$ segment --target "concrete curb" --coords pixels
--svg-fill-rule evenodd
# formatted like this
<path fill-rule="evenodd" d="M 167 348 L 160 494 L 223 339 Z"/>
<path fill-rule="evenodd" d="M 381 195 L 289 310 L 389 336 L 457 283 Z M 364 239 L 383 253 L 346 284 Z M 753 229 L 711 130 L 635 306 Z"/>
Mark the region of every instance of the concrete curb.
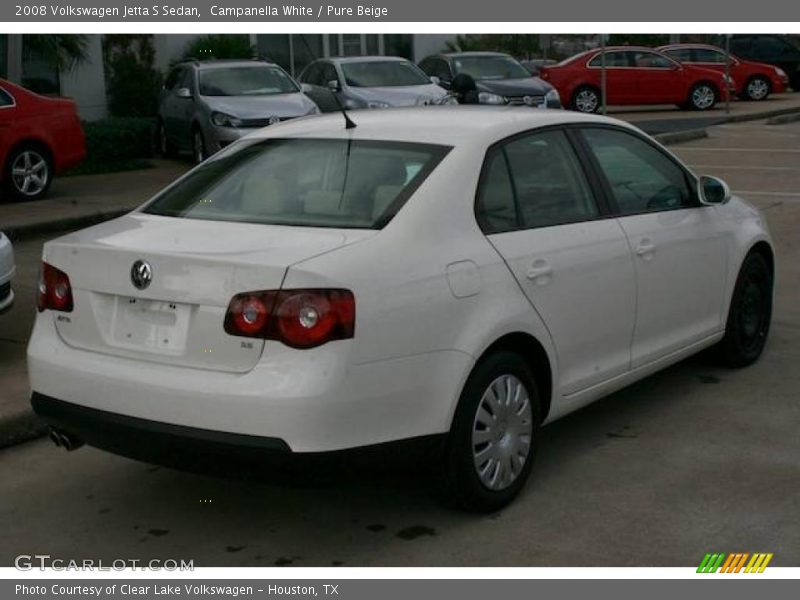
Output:
<path fill-rule="evenodd" d="M 49 233 L 56 233 L 64 231 L 88 226 L 100 223 L 126 214 L 136 207 L 132 207 L 127 209 L 118 209 L 93 213 L 51 221 L 41 221 L 23 225 L 8 227 L 4 228 L 5 234 L 14 242 L 21 241 L 30 238 Z"/>
<path fill-rule="evenodd" d="M 665 145 L 678 144 L 708 137 L 708 131 L 704 128 L 700 128 L 698 129 L 692 129 L 681 131 L 664 133 L 653 136 L 656 140 Z"/>
<path fill-rule="evenodd" d="M 0 449 L 6 448 L 15 445 L 44 436 L 47 432 L 47 427 L 35 414 L 32 410 L 27 410 L 0 418 Z"/>
<path fill-rule="evenodd" d="M 767 125 L 776 125 L 795 122 L 800 120 L 800 112 L 794 112 L 796 113 L 791 113 L 772 117 L 767 120 Z"/>

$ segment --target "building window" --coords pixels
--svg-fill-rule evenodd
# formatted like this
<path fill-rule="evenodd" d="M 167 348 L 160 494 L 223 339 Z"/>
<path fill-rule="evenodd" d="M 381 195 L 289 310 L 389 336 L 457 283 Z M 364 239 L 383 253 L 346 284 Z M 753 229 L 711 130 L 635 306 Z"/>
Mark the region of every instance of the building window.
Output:
<path fill-rule="evenodd" d="M 341 56 L 357 56 L 363 54 L 362 47 L 361 34 L 341 34 Z"/>

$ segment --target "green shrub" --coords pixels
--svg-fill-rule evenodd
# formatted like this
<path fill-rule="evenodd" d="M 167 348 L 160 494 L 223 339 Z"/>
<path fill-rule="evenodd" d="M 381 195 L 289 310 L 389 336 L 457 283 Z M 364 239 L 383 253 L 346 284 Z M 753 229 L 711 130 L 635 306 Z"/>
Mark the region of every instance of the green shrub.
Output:
<path fill-rule="evenodd" d="M 151 167 L 148 159 L 154 156 L 155 120 L 151 118 L 109 118 L 103 120 L 82 123 L 86 139 L 87 155 L 85 161 L 69 174 L 82 174 L 101 173 Z"/>
<path fill-rule="evenodd" d="M 103 37 L 103 50 L 110 114 L 115 117 L 151 117 L 156 115 L 159 95 L 162 84 L 161 74 L 155 69 L 155 52 L 151 35 L 108 34 Z"/>

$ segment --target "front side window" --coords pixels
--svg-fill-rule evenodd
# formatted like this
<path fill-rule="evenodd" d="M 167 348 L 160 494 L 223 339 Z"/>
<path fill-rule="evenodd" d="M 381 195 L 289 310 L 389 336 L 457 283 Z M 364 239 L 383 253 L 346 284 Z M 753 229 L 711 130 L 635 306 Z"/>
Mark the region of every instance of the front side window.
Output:
<path fill-rule="evenodd" d="M 293 93 L 298 91 L 297 85 L 282 69 L 272 66 L 257 67 L 237 67 L 201 70 L 199 76 L 199 93 L 204 96 L 254 96 Z"/>
<path fill-rule="evenodd" d="M 404 86 L 425 85 L 431 83 L 422 70 L 411 62 L 403 61 L 367 61 L 363 62 L 344 62 L 341 66 L 347 85 L 354 87 L 383 87 Z"/>
<path fill-rule="evenodd" d="M 456 73 L 469 75 L 476 80 L 496 80 L 530 78 L 530 74 L 520 63 L 510 56 L 494 55 L 484 56 L 461 56 L 453 60 L 453 65 Z"/>
<path fill-rule="evenodd" d="M 638 68 L 653 68 L 666 69 L 674 67 L 674 63 L 667 58 L 651 52 L 646 52 L 638 51 L 634 53 L 634 65 Z"/>
<path fill-rule="evenodd" d="M 694 51 L 694 61 L 704 63 L 725 64 L 726 60 L 725 56 L 722 52 L 710 49 L 700 48 L 696 48 Z"/>
<path fill-rule="evenodd" d="M 144 208 L 144 212 L 164 216 L 210 220 L 317 227 L 380 228 L 400 209 L 405 201 L 430 173 L 450 148 L 442 146 L 382 141 L 295 138 L 255 140 L 234 151 L 206 161 L 174 186 L 166 190 Z"/>
<path fill-rule="evenodd" d="M 692 62 L 692 53 L 691 49 L 687 48 L 676 48 L 672 49 L 668 49 L 664 50 L 664 53 L 676 60 L 680 62 Z"/>
<path fill-rule="evenodd" d="M 518 229 L 528 229 L 589 220 L 599 215 L 599 211 L 577 158 L 565 134 L 560 131 L 549 131 L 520 137 L 493 149 L 487 157 L 480 189 L 477 196 L 476 215 L 484 233 L 496 233 Z"/>
<path fill-rule="evenodd" d="M 627 67 L 632 66 L 629 55 L 631 53 L 624 51 L 613 51 L 605 53 L 605 67 Z M 589 62 L 589 66 L 600 68 L 603 64 L 603 54 L 599 53 Z"/>
<path fill-rule="evenodd" d="M 686 172 L 669 157 L 655 147 L 632 134 L 618 130 L 603 128 L 588 128 L 583 131 L 584 137 L 610 187 L 619 212 L 624 215 L 675 209 L 695 205 L 694 194 L 690 191 L 689 180 Z"/>

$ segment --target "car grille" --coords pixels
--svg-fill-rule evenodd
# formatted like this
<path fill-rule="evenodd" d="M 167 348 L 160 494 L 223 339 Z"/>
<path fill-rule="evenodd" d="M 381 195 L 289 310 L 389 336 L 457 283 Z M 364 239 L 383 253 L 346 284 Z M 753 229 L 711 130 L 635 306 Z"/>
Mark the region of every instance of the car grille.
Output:
<path fill-rule="evenodd" d="M 544 102 L 544 95 L 527 95 L 523 96 L 506 96 L 508 105 L 521 105 L 532 106 L 536 107 L 541 106 Z"/>
<path fill-rule="evenodd" d="M 5 284 L 0 284 L 0 302 L 3 302 L 10 294 L 11 290 L 11 286 L 10 282 L 3 283 Z"/>
<path fill-rule="evenodd" d="M 274 117 L 267 117 L 265 118 L 243 119 L 242 118 L 240 128 L 260 128 L 268 126 L 271 124 L 270 121 Z M 287 121 L 297 117 L 278 117 L 278 122 Z"/>

